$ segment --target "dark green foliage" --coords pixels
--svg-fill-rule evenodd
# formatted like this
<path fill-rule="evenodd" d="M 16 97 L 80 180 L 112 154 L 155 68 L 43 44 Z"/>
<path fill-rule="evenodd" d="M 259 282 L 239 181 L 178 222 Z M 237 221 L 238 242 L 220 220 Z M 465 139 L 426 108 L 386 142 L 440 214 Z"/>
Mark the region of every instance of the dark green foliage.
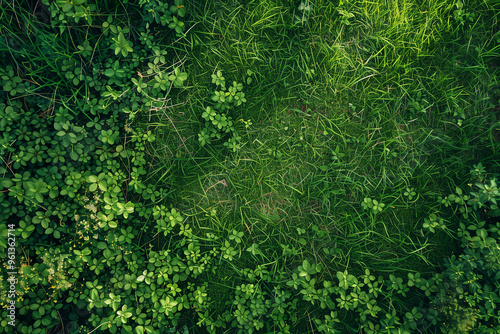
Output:
<path fill-rule="evenodd" d="M 450 181 L 428 188 L 431 174 L 424 167 L 428 154 L 442 157 L 443 169 L 452 167 L 453 153 L 469 153 L 468 141 L 483 144 L 494 157 L 498 152 L 496 122 L 475 109 L 493 110 L 499 106 L 482 91 L 467 99 L 452 90 L 449 96 L 436 97 L 429 93 L 440 81 L 429 74 L 429 84 L 400 82 L 396 107 L 423 127 L 435 123 L 451 124 L 456 133 L 436 139 L 404 122 L 416 141 L 399 142 L 409 134 L 397 132 L 397 139 L 382 140 L 374 135 L 392 127 L 392 116 L 377 114 L 377 104 L 385 103 L 385 88 L 346 105 L 346 116 L 328 115 L 305 106 L 288 106 L 275 127 L 264 127 L 271 113 L 263 109 L 301 97 L 314 103 L 322 74 L 341 72 L 343 85 L 326 78 L 325 92 L 351 99 L 361 81 L 374 76 L 380 86 L 411 73 L 414 55 L 429 57 L 435 67 L 438 57 L 431 58 L 437 38 L 424 28 L 418 38 L 406 31 L 396 49 L 386 37 L 399 36 L 398 25 L 371 21 L 353 2 L 287 1 L 254 4 L 259 10 L 247 12 L 249 21 L 241 22 L 241 36 L 252 35 L 246 41 L 227 40 L 235 36 L 219 36 L 221 49 L 213 47 L 214 60 L 236 44 L 261 43 L 267 48 L 249 48 L 234 70 L 234 63 L 210 64 L 202 77 L 192 79 L 183 54 L 199 47 L 201 35 L 212 36 L 212 31 L 187 31 L 196 26 L 192 13 L 205 24 L 245 9 L 233 1 L 193 8 L 180 0 L 103 1 L 79 0 L 44 0 L 30 8 L 32 2 L 0 2 L 0 158 L 0 258 L 4 269 L 0 278 L 1 327 L 14 333 L 234 333 L 439 333 L 492 333 L 500 329 L 500 239 L 498 175 L 486 173 L 495 167 L 490 156 L 473 167 L 469 176 L 463 174 L 465 163 L 443 174 L 461 176 L 460 187 Z M 200 153 L 227 158 L 245 154 L 243 137 L 250 138 L 255 155 L 237 161 L 259 176 L 252 187 L 237 186 L 218 175 L 215 183 L 203 188 L 200 201 L 183 197 L 187 192 L 176 178 L 193 177 L 202 184 Z M 472 8 L 458 2 L 435 4 L 434 12 L 448 18 L 437 23 L 456 45 L 478 20 L 486 20 L 494 3 Z M 356 48 L 377 54 L 356 66 L 342 54 L 350 47 L 321 34 L 308 41 L 311 50 L 319 41 L 321 62 L 301 50 L 300 39 L 316 29 L 338 29 L 339 35 L 360 29 L 369 33 Z M 457 54 L 456 63 L 476 69 L 480 60 L 493 58 L 499 41 Z M 424 251 L 437 240 L 454 241 L 461 249 L 438 265 Z M 296 182 L 284 182 L 294 151 L 305 152 L 314 168 L 300 170 Z M 223 211 L 224 200 L 212 205 L 209 192 L 229 192 L 239 187 L 233 200 L 238 201 L 238 215 Z M 247 205 L 260 195 L 282 197 L 254 214 Z M 193 113 L 181 119 L 173 112 L 173 103 L 193 102 L 194 90 L 205 95 L 185 109 Z M 475 80 L 494 92 L 497 83 L 485 75 Z M 417 224 L 397 227 L 391 217 L 397 215 Z M 273 172 L 266 179 L 253 163 L 258 160 Z M 372 33 L 376 25 L 387 26 L 385 38 Z M 182 122 L 192 136 L 184 139 L 176 127 Z M 401 173 L 401 179 L 384 174 L 386 165 Z M 297 46 L 299 57 L 277 58 Z M 273 45 L 272 35 L 283 37 L 288 44 Z M 8 306 L 15 305 L 15 320 L 10 322 Z M 474 127 L 490 127 L 477 138 Z M 252 179 L 252 173 L 239 173 L 237 179 Z M 224 164 L 211 162 L 226 173 L 232 173 Z M 171 142 L 177 143 L 176 152 L 168 151 Z M 377 8 L 392 14 L 386 3 Z M 277 136 L 266 144 L 265 133 Z M 189 151 L 192 137 L 196 145 L 196 152 Z M 259 134 L 251 127 L 259 119 Z M 338 129 L 348 119 L 350 129 Z M 290 216 L 296 219 L 292 224 L 282 222 Z M 326 16 L 330 21 L 326 28 L 321 26 Z M 465 149 L 454 146 L 463 139 Z M 378 185 L 370 184 L 381 174 Z M 220 138 L 227 150 L 216 144 Z M 370 131 L 363 134 L 361 123 Z M 399 55 L 395 50 L 410 50 Z M 365 173 L 351 173 L 359 168 Z"/>

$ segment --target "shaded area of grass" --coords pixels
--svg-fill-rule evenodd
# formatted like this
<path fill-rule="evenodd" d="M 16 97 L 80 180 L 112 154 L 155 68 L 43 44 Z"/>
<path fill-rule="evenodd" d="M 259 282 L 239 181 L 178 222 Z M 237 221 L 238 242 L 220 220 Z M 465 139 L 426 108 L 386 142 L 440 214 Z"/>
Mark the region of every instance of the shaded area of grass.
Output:
<path fill-rule="evenodd" d="M 369 268 L 384 274 L 413 272 L 432 273 L 441 265 L 443 259 L 460 249 L 453 236 L 443 231 L 430 235 L 422 227 L 423 219 L 434 213 L 446 219 L 451 230 L 457 223 L 459 217 L 438 202 L 437 198 L 453 192 L 456 185 L 465 189 L 471 164 L 481 161 L 487 164 L 498 158 L 498 69 L 499 33 L 489 23 L 497 21 L 492 5 L 474 1 L 467 9 L 473 19 L 456 12 L 456 3 L 439 1 L 404 2 L 387 0 L 376 2 L 349 2 L 341 7 L 354 15 L 346 25 L 335 2 L 317 0 L 304 25 L 295 23 L 295 15 L 302 15 L 293 1 L 210 2 L 199 8 L 193 19 L 194 26 L 183 43 L 189 54 L 185 62 L 192 79 L 186 104 L 171 110 L 175 113 L 159 122 L 169 125 L 158 132 L 164 136 L 164 144 L 156 148 L 164 169 L 182 171 L 172 184 L 175 188 L 175 205 L 189 216 L 195 229 L 201 233 L 212 231 L 226 236 L 234 230 L 244 232 L 243 250 L 256 242 L 265 256 L 247 262 L 251 266 L 262 261 L 274 272 L 288 275 L 306 258 L 325 265 L 326 278 L 346 269 L 355 274 Z M 200 149 L 197 138 L 202 113 L 210 98 L 212 73 L 220 69 L 230 81 L 243 81 L 248 69 L 254 73 L 252 82 L 244 88 L 248 102 L 242 109 L 232 111 L 234 119 L 251 120 L 253 124 L 242 132 L 243 149 L 233 154 L 217 143 Z M 367 196 L 385 204 L 382 214 L 372 215 L 360 205 Z M 416 192 L 412 199 L 404 194 L 409 188 Z M 206 277 L 213 283 L 220 278 Z M 246 267 L 239 262 L 234 269 Z"/>
<path fill-rule="evenodd" d="M 421 193 L 439 193 L 443 181 L 456 176 L 478 157 L 471 153 L 481 144 L 487 144 L 487 138 L 474 136 L 478 126 L 490 126 L 491 119 L 481 120 L 483 110 L 494 107 L 489 91 L 494 83 L 491 76 L 480 78 L 475 71 L 456 65 L 455 72 L 447 70 L 459 60 L 448 57 L 459 41 L 450 37 L 470 33 L 469 40 L 484 32 L 455 26 L 451 23 L 453 6 L 433 1 L 419 5 L 406 3 L 396 6 L 390 2 L 385 3 L 353 5 L 351 9 L 356 18 L 351 26 L 341 25 L 332 5 L 317 3 L 315 13 L 304 27 L 293 26 L 294 7 L 290 4 L 254 3 L 238 6 L 216 4 L 203 10 L 186 46 L 193 50 L 188 61 L 190 72 L 196 78 L 184 121 L 175 129 L 186 141 L 171 140 L 181 146 L 186 145 L 200 157 L 210 157 L 204 168 L 182 168 L 192 170 L 189 190 L 200 198 L 192 203 L 212 201 L 228 212 L 234 211 L 230 219 L 245 220 L 244 212 L 247 208 L 280 221 L 286 217 L 302 219 L 311 201 L 324 202 L 323 190 L 317 190 L 318 180 L 322 178 L 324 186 L 345 196 L 336 202 L 354 206 L 371 193 L 381 193 L 386 202 L 396 203 L 401 196 L 394 193 L 412 185 Z M 200 110 L 208 96 L 210 74 L 217 68 L 223 69 L 228 78 L 242 76 L 246 69 L 252 69 L 258 78 L 246 90 L 250 101 L 237 117 L 253 119 L 254 125 L 245 134 L 246 147 L 234 157 L 215 148 L 199 151 L 192 128 L 183 124 L 195 124 Z M 468 116 L 461 128 L 452 123 L 456 120 L 445 107 L 465 108 Z M 469 63 L 478 60 L 470 44 L 463 55 Z M 489 53 L 497 46 L 489 39 L 483 42 Z M 418 101 L 424 113 L 412 106 L 421 91 L 424 96 Z M 450 171 L 446 167 L 456 158 L 463 162 Z M 325 172 L 319 167 L 329 163 L 332 169 Z M 336 206 L 329 198 L 327 212 Z M 465 82 L 463 76 L 469 76 L 475 80 Z M 484 77 L 488 72 L 486 67 L 480 70 Z M 339 153 L 345 156 L 331 161 Z"/>

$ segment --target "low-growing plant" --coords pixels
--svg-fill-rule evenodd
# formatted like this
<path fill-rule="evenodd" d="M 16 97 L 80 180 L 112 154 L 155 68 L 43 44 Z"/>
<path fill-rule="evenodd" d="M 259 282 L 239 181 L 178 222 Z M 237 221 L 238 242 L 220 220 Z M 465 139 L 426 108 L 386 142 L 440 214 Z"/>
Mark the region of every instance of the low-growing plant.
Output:
<path fill-rule="evenodd" d="M 424 218 L 423 228 L 430 231 L 430 232 L 435 233 L 437 229 L 445 230 L 446 228 L 446 224 L 444 223 L 444 219 L 443 219 L 439 217 L 435 214 L 433 213 L 434 214 L 430 214 L 428 218 Z"/>
<path fill-rule="evenodd" d="M 211 106 L 206 106 L 201 116 L 205 121 L 205 128 L 197 135 L 201 146 L 212 143 L 212 139 L 222 139 L 227 133 L 229 137 L 223 145 L 235 152 L 241 149 L 241 137 L 238 133 L 235 122 L 230 114 L 233 108 L 240 106 L 246 102 L 245 94 L 243 92 L 243 84 L 233 81 L 232 86 L 226 88 L 226 80 L 222 73 L 219 69 L 216 73 L 212 74 L 212 81 L 216 86 L 211 99 L 213 103 Z M 251 123 L 246 122 L 246 126 Z"/>
<path fill-rule="evenodd" d="M 295 24 L 299 24 L 303 25 L 308 22 L 310 16 L 313 11 L 313 5 L 312 1 L 308 0 L 301 0 L 301 2 L 298 8 L 300 15 L 295 15 Z"/>
<path fill-rule="evenodd" d="M 33 6 L 27 2 L 6 2 L 0 17 L 0 87 L 0 248 L 3 267 L 0 298 L 2 328 L 21 333 L 195 333 L 199 332 L 272 333 L 436 333 L 495 332 L 499 329 L 498 175 L 486 171 L 496 169 L 496 70 L 490 61 L 497 50 L 498 36 L 491 28 L 497 17 L 492 2 L 458 3 L 433 7 L 433 3 L 351 2 L 301 2 L 297 13 L 297 4 L 260 2 L 241 6 L 234 3 L 145 0 L 122 3 L 56 0 Z M 209 85 L 191 78 L 206 76 L 206 68 L 217 68 Z M 214 148 L 219 142 L 235 153 L 229 157 Z M 16 305 L 16 320 L 10 323 L 8 305 Z M 464 180 L 470 161 L 483 161 L 472 167 L 470 180 Z M 202 114 L 194 97 L 205 96 Z M 16 271 L 15 290 L 8 272 Z M 247 74 L 232 82 L 224 77 Z"/>
<path fill-rule="evenodd" d="M 371 213 L 376 214 L 377 214 L 383 211 L 383 209 L 385 206 L 385 204 L 377 201 L 378 200 L 372 200 L 371 198 L 367 197 L 368 198 L 364 198 L 363 202 L 361 204 L 362 208 L 366 210 L 370 210 Z"/>
<path fill-rule="evenodd" d="M 423 95 L 421 90 L 418 90 L 415 94 L 411 99 L 408 105 L 409 105 L 409 109 L 411 113 L 415 114 L 426 113 L 426 112 L 431 106 L 431 105 L 427 100 L 427 98 Z"/>

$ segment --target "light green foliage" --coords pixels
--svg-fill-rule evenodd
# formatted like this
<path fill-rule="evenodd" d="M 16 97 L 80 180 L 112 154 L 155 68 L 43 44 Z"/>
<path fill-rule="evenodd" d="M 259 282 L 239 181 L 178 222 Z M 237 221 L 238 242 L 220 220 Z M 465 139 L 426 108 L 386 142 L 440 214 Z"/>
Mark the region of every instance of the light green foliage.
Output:
<path fill-rule="evenodd" d="M 229 239 L 231 240 L 235 240 L 238 244 L 239 243 L 242 241 L 242 236 L 243 238 L 244 234 L 243 232 L 239 232 L 233 229 L 232 234 L 229 235 Z"/>
<path fill-rule="evenodd" d="M 241 147 L 240 142 L 242 138 L 236 128 L 236 125 L 231 116 L 233 108 L 239 107 L 247 101 L 243 92 L 243 84 L 233 81 L 232 86 L 226 87 L 226 81 L 222 73 L 219 69 L 216 73 L 212 74 L 212 81 L 216 86 L 211 99 L 215 104 L 207 106 L 201 116 L 205 121 L 205 128 L 197 135 L 201 146 L 212 143 L 212 138 L 221 139 L 227 134 L 231 137 L 223 144 L 234 152 L 240 151 Z M 244 123 L 249 126 L 249 122 Z M 246 73 L 250 76 L 251 72 Z"/>
<path fill-rule="evenodd" d="M 456 10 L 453 11 L 455 22 L 459 24 L 459 25 L 463 25 L 467 22 L 474 22 L 474 21 L 476 17 L 476 13 L 472 12 L 469 12 L 465 7 L 464 9 L 464 4 L 465 3 L 460 0 L 456 1 Z"/>
<path fill-rule="evenodd" d="M 179 88 L 183 86 L 183 82 L 187 79 L 187 73 L 183 72 L 182 73 L 178 67 L 175 67 L 173 73 L 168 77 L 171 82 L 173 83 L 174 87 L 175 87 Z"/>
<path fill-rule="evenodd" d="M 371 213 L 376 214 L 380 213 L 383 209 L 385 206 L 385 204 L 384 203 L 380 203 L 376 200 L 371 200 L 373 199 L 366 197 L 368 198 L 364 198 L 363 202 L 361 204 L 362 208 L 366 210 L 370 210 Z"/>
<path fill-rule="evenodd" d="M 295 24 L 299 24 L 303 25 L 308 22 L 310 16 L 313 11 L 313 2 L 309 0 L 301 0 L 301 2 L 298 8 L 300 15 L 295 15 Z"/>
<path fill-rule="evenodd" d="M 184 29 L 184 22 L 180 21 L 174 16 L 171 23 L 169 23 L 168 27 L 175 30 L 177 33 L 181 33 Z"/>
<path fill-rule="evenodd" d="M 446 229 L 446 224 L 444 223 L 444 219 L 443 219 L 439 217 L 435 214 L 433 213 L 434 214 L 430 214 L 428 218 L 424 218 L 423 228 L 428 230 L 431 232 L 435 233 L 437 229 L 442 229 L 442 230 Z"/>
<path fill-rule="evenodd" d="M 498 153 L 498 69 L 495 63 L 500 37 L 494 28 L 499 7 L 494 1 L 250 1 L 243 6 L 232 1 L 143 0 L 115 3 L 107 1 L 42 1 L 43 6 L 23 1 L 3 2 L 0 18 L 0 230 L 0 257 L 5 268 L 15 248 L 16 292 L 12 297 L 5 269 L 0 278 L 1 327 L 9 329 L 7 304 L 14 301 L 17 313 L 13 331 L 21 333 L 199 333 L 434 333 L 499 332 L 500 304 Z"/>
<path fill-rule="evenodd" d="M 403 194 L 403 195 L 407 197 L 410 202 L 415 196 L 417 196 L 417 200 L 418 198 L 417 193 L 416 193 L 414 188 L 406 188 L 406 189 Z"/>
<path fill-rule="evenodd" d="M 93 16 L 95 15 L 96 5 L 90 3 L 86 0 L 58 0 L 54 1 L 44 0 L 42 2 L 45 6 L 49 6 L 49 11 L 52 17 L 51 24 L 54 27 L 59 26 L 61 34 L 66 31 L 66 25 L 74 23 L 78 24 L 83 17 L 86 23 L 91 25 L 93 22 Z"/>
<path fill-rule="evenodd" d="M 125 57 L 131 52 L 133 52 L 132 43 L 128 40 L 125 38 L 124 33 L 120 31 L 117 37 L 112 39 L 113 42 L 110 48 L 114 50 L 115 55 L 119 55 L 120 54 L 124 57 Z"/>
<path fill-rule="evenodd" d="M 476 183 L 475 185 L 478 189 L 476 192 L 470 192 L 471 196 L 467 203 L 473 206 L 474 209 L 481 208 L 488 204 L 491 210 L 493 215 L 497 216 L 500 212 L 498 208 L 497 198 L 499 198 L 500 194 L 496 180 L 496 178 L 492 178 L 482 183 Z"/>
<path fill-rule="evenodd" d="M 356 16 L 353 13 L 349 12 L 344 9 L 338 8 L 340 9 L 337 9 L 338 12 L 341 16 L 341 23 L 345 25 L 349 25 L 352 23 L 348 20 Z"/>
<path fill-rule="evenodd" d="M 141 0 L 140 4 L 143 8 L 143 13 L 145 21 L 148 22 L 147 27 L 154 22 L 163 26 L 168 25 L 169 28 L 174 30 L 180 35 L 184 30 L 184 22 L 177 18 L 186 16 L 187 10 L 183 0 L 174 0 L 174 3 L 169 6 L 167 2 L 160 0 L 147 0 L 145 1 Z"/>
<path fill-rule="evenodd" d="M 265 300 L 265 293 L 262 292 L 260 285 L 248 284 L 243 284 L 236 287 L 234 304 L 234 310 L 232 315 L 235 319 L 233 322 L 233 327 L 241 328 L 247 333 L 253 333 L 263 328 L 264 324 L 263 317 L 267 313 L 270 306 L 269 300 Z"/>

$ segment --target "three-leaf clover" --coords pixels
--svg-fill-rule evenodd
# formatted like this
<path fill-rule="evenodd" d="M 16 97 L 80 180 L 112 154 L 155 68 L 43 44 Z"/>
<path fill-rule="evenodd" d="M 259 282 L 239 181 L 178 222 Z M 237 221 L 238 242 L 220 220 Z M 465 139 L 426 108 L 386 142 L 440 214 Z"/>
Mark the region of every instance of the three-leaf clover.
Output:
<path fill-rule="evenodd" d="M 77 47 L 79 50 L 78 54 L 79 53 L 84 57 L 90 56 L 92 53 L 93 49 L 90 45 L 90 42 L 87 40 L 85 40 L 82 45 L 78 45 Z"/>
<path fill-rule="evenodd" d="M 147 86 L 147 83 L 143 83 L 142 78 L 139 78 L 139 80 L 132 78 L 131 81 L 137 86 L 137 90 L 140 94 Z"/>
<path fill-rule="evenodd" d="M 215 117 L 217 115 L 215 111 L 214 111 L 209 105 L 204 113 L 203 111 L 202 117 L 207 121 L 212 121 Z"/>
<path fill-rule="evenodd" d="M 301 3 L 298 8 L 300 11 L 311 12 L 313 8 L 311 2 L 307 0 L 302 0 Z"/>
<path fill-rule="evenodd" d="M 374 213 L 378 211 L 379 212 L 381 212 L 382 211 L 384 206 L 386 205 L 382 203 L 377 202 L 379 201 L 374 200 L 372 201 L 373 205 L 372 209 L 374 212 Z"/>
<path fill-rule="evenodd" d="M 198 139 L 200 143 L 201 146 L 203 146 L 206 144 L 211 144 L 210 135 L 207 129 L 203 129 L 198 135 L 199 138 Z"/>
<path fill-rule="evenodd" d="M 174 29 L 177 33 L 181 34 L 184 29 L 184 22 L 179 21 L 175 16 L 172 18 L 172 22 L 169 24 L 169 28 Z"/>
<path fill-rule="evenodd" d="M 170 87 L 170 83 L 169 78 L 164 72 L 158 72 L 154 78 L 156 82 L 153 87 L 154 88 L 158 88 L 158 87 L 164 91 L 168 89 Z"/>
<path fill-rule="evenodd" d="M 215 127 L 216 125 L 218 129 L 222 129 L 222 128 L 227 126 L 228 122 L 227 123 L 227 118 L 225 115 L 217 114 L 212 121 L 212 123 Z"/>
<path fill-rule="evenodd" d="M 122 308 L 122 310 L 117 311 L 117 314 L 120 319 L 123 322 L 121 323 L 126 323 L 128 318 L 132 317 L 132 313 L 128 311 L 127 310 L 127 305 L 123 305 Z"/>
<path fill-rule="evenodd" d="M 372 200 L 371 198 L 364 198 L 363 202 L 361 204 L 362 207 L 367 210 L 367 209 L 371 209 L 372 213 L 375 214 L 376 214 L 382 211 L 385 206 L 385 204 L 384 203 L 380 203 L 376 200 Z"/>
<path fill-rule="evenodd" d="M 183 72 L 177 67 L 176 67 L 173 72 L 169 77 L 169 80 L 172 81 L 174 86 L 178 88 L 182 87 L 183 83 L 187 78 L 187 73 Z"/>
<path fill-rule="evenodd" d="M 446 229 L 446 226 L 443 219 L 438 217 L 437 215 L 433 213 L 428 217 L 430 218 L 424 218 L 424 222 L 423 226 L 426 230 L 427 229 L 433 233 L 437 232 L 436 231 L 435 229 L 439 227 L 443 230 Z"/>
<path fill-rule="evenodd" d="M 231 240 L 235 240 L 238 244 L 239 243 L 242 241 L 242 236 L 243 238 L 244 233 L 240 231 L 240 232 L 234 230 L 233 229 L 232 234 L 229 235 L 229 239 Z"/>
<path fill-rule="evenodd" d="M 299 276 L 300 277 L 305 277 L 307 281 L 311 281 L 311 275 L 313 275 L 322 271 L 322 266 L 321 264 L 315 265 L 317 264 L 311 264 L 306 260 L 304 260 L 302 264 L 298 266 Z"/>
<path fill-rule="evenodd" d="M 225 79 L 222 75 L 222 73 L 219 69 L 216 74 L 212 74 L 212 83 L 214 83 L 223 87 L 225 86 Z"/>
<path fill-rule="evenodd" d="M 170 11 L 172 14 L 176 14 L 180 16 L 180 17 L 184 17 L 186 13 L 186 9 L 184 5 L 184 0 L 175 0 L 175 5 L 173 5 L 170 7 Z"/>
<path fill-rule="evenodd" d="M 115 50 L 115 55 L 117 55 L 121 53 L 123 57 L 127 56 L 129 52 L 133 52 L 132 46 L 133 46 L 132 42 L 127 40 L 124 35 L 123 32 L 120 32 L 117 38 L 112 38 L 113 42 L 114 42 L 111 46 L 111 48 Z"/>

